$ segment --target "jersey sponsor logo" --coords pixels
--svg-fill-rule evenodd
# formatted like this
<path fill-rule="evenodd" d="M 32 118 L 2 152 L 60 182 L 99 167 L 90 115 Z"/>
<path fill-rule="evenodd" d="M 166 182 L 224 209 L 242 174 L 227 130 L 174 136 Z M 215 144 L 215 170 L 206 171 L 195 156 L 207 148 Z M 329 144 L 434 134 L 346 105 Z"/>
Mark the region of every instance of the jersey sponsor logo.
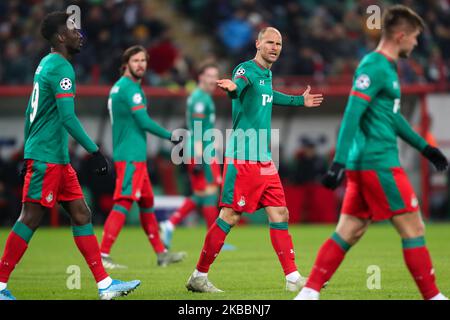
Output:
<path fill-rule="evenodd" d="M 72 87 L 72 83 L 70 79 L 68 78 L 63 78 L 60 82 L 60 86 L 62 90 L 70 90 Z"/>
<path fill-rule="evenodd" d="M 242 196 L 241 197 L 237 204 L 239 205 L 237 206 L 244 207 L 246 203 L 245 198 L 246 197 Z"/>
<path fill-rule="evenodd" d="M 266 106 L 267 103 L 272 103 L 273 99 L 273 95 L 263 94 L 262 95 L 262 105 L 265 106 Z"/>
<path fill-rule="evenodd" d="M 243 75 L 245 74 L 245 69 L 241 67 L 236 71 L 236 75 L 235 73 L 236 76 Z"/>
<path fill-rule="evenodd" d="M 205 106 L 202 102 L 198 102 L 194 105 L 194 109 L 196 113 L 200 113 L 204 112 L 205 108 Z"/>
<path fill-rule="evenodd" d="M 364 90 L 370 87 L 371 81 L 368 75 L 364 74 L 362 74 L 356 79 L 355 84 L 356 88 L 363 90 Z"/>
<path fill-rule="evenodd" d="M 135 104 L 137 104 L 141 103 L 143 99 L 141 94 L 139 93 L 135 93 L 137 94 L 134 94 L 132 99 Z"/>

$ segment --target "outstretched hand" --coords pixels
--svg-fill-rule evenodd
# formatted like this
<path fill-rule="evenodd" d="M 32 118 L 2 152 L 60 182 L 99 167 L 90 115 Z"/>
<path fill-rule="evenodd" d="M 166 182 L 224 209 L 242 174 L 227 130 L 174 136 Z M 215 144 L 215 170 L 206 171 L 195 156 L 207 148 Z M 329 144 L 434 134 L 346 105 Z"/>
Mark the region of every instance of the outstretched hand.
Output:
<path fill-rule="evenodd" d="M 323 94 L 310 94 L 311 88 L 308 84 L 307 88 L 302 95 L 303 95 L 304 99 L 304 105 L 307 107 L 319 107 L 323 100 Z"/>
<path fill-rule="evenodd" d="M 228 79 L 221 79 L 216 81 L 217 86 L 225 91 L 230 92 L 235 91 L 237 87 L 237 86 L 232 80 Z"/>

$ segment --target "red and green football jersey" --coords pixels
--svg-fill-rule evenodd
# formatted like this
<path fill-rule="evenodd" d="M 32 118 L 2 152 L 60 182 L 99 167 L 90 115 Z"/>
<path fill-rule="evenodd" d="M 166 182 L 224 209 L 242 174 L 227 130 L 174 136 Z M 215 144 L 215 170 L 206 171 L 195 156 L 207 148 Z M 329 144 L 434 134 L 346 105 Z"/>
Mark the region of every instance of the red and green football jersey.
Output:
<path fill-rule="evenodd" d="M 208 154 L 204 155 L 206 161 L 215 156 L 215 151 L 212 139 L 203 139 L 204 135 L 207 130 L 214 129 L 215 125 L 215 105 L 211 95 L 199 88 L 198 88 L 191 93 L 187 100 L 186 121 L 189 132 L 189 137 L 186 148 L 189 158 L 193 158 L 195 155 L 194 144 L 200 142 L 202 143 L 202 155 L 205 150 L 209 150 Z"/>
<path fill-rule="evenodd" d="M 110 114 L 112 126 L 113 157 L 114 161 L 134 161 L 139 162 L 146 161 L 147 157 L 147 144 L 146 131 L 166 139 L 171 139 L 171 133 L 157 125 L 149 116 L 147 112 L 147 100 L 139 82 L 135 82 L 126 76 L 122 76 L 114 85 L 110 91 L 108 102 L 108 107 Z"/>
<path fill-rule="evenodd" d="M 33 83 L 33 88 L 26 112 L 24 136 L 25 136 L 24 158 L 38 160 L 48 163 L 65 164 L 69 163 L 68 142 L 68 132 L 72 135 L 87 151 L 91 153 L 99 149 L 97 146 L 87 135 L 75 115 L 74 108 L 75 84 L 75 73 L 70 62 L 64 58 L 61 54 L 55 53 L 50 53 L 41 60 L 39 65 L 36 70 Z"/>
<path fill-rule="evenodd" d="M 352 89 L 341 126 L 336 149 L 335 161 L 346 165 L 348 169 L 356 170 L 392 168 L 400 166 L 397 143 L 398 136 L 420 151 L 428 144 L 416 133 L 412 129 L 400 112 L 401 98 L 401 90 L 397 70 L 396 62 L 386 57 L 380 52 L 372 52 L 364 57 L 356 70 Z"/>
<path fill-rule="evenodd" d="M 225 155 L 230 158 L 264 162 L 271 161 L 271 118 L 273 105 L 299 107 L 304 105 L 304 100 L 303 96 L 299 96 L 287 95 L 273 90 L 272 85 L 272 73 L 270 69 L 265 68 L 254 60 L 250 60 L 240 64 L 233 70 L 232 79 L 237 86 L 236 90 L 228 94 L 232 99 L 232 113 L 233 129 L 228 141 Z"/>

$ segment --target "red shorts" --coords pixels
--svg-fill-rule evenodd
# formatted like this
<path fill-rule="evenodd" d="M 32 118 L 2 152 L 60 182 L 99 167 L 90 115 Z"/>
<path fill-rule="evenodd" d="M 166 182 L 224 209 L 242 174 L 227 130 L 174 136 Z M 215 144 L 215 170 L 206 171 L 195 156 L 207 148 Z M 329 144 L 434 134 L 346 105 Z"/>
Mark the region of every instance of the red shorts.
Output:
<path fill-rule="evenodd" d="M 43 206 L 51 208 L 55 205 L 56 201 L 70 201 L 84 198 L 76 173 L 70 164 L 56 164 L 48 163 L 37 160 L 28 159 L 26 162 L 26 172 L 23 190 L 22 202 L 32 202 L 41 204 Z"/>
<path fill-rule="evenodd" d="M 207 185 L 211 185 L 211 184 L 220 186 L 222 182 L 221 169 L 218 163 L 217 159 L 213 159 L 211 164 L 202 163 L 202 171 L 194 174 L 193 170 L 194 166 L 194 162 L 192 158 L 190 165 L 189 163 L 187 166 L 190 180 L 193 191 L 204 191 Z"/>
<path fill-rule="evenodd" d="M 219 207 L 230 207 L 237 212 L 241 212 L 252 213 L 260 208 L 269 206 L 282 207 L 286 206 L 284 191 L 276 168 L 273 161 L 267 162 L 246 161 L 226 158 L 223 176 L 222 190 Z"/>
<path fill-rule="evenodd" d="M 136 162 L 119 161 L 115 162 L 116 180 L 115 190 L 113 200 L 126 199 L 130 199 L 134 201 L 138 201 L 142 198 L 153 198 L 153 192 L 151 183 L 148 174 L 147 166 L 146 162 Z"/>
<path fill-rule="evenodd" d="M 342 207 L 341 214 L 348 214 L 363 219 L 369 219 L 375 221 L 379 221 L 389 219 L 394 216 L 400 214 L 419 210 L 419 204 L 417 198 L 405 172 L 402 167 L 398 167 L 382 170 L 365 170 L 357 171 L 349 170 L 346 172 L 347 178 L 347 185 Z"/>

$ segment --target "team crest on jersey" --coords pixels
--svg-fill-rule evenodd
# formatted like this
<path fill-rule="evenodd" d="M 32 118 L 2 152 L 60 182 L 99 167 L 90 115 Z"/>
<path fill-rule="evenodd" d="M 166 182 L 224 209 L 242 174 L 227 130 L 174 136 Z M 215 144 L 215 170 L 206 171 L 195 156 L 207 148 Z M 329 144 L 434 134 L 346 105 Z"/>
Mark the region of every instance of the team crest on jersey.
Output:
<path fill-rule="evenodd" d="M 361 74 L 356 80 L 355 84 L 356 88 L 363 90 L 364 90 L 370 87 L 371 81 L 368 75 L 364 74 Z"/>
<path fill-rule="evenodd" d="M 62 90 L 70 90 L 72 87 L 72 83 L 70 79 L 68 78 L 63 78 L 60 82 L 60 86 Z"/>
<path fill-rule="evenodd" d="M 141 191 L 139 190 L 137 190 L 135 194 L 135 197 L 138 199 L 142 198 L 141 197 Z"/>
<path fill-rule="evenodd" d="M 140 104 L 141 103 L 143 99 L 141 94 L 140 93 L 136 93 L 135 95 L 134 93 L 133 99 L 132 97 L 134 103 L 136 104 Z"/>
<path fill-rule="evenodd" d="M 204 112 L 205 107 L 203 103 L 201 102 L 199 102 L 195 104 L 194 109 L 196 113 L 200 113 Z"/>
<path fill-rule="evenodd" d="M 411 200 L 411 207 L 415 208 L 416 207 L 418 206 L 418 200 L 414 195 Z"/>
<path fill-rule="evenodd" d="M 53 192 L 50 192 L 45 199 L 48 203 L 51 203 L 53 199 Z"/>
<path fill-rule="evenodd" d="M 244 75 L 245 73 L 245 69 L 241 67 L 236 71 L 236 75 Z"/>
<path fill-rule="evenodd" d="M 245 206 L 246 203 L 244 195 L 243 197 L 242 195 L 238 203 L 237 204 L 241 207 Z"/>

